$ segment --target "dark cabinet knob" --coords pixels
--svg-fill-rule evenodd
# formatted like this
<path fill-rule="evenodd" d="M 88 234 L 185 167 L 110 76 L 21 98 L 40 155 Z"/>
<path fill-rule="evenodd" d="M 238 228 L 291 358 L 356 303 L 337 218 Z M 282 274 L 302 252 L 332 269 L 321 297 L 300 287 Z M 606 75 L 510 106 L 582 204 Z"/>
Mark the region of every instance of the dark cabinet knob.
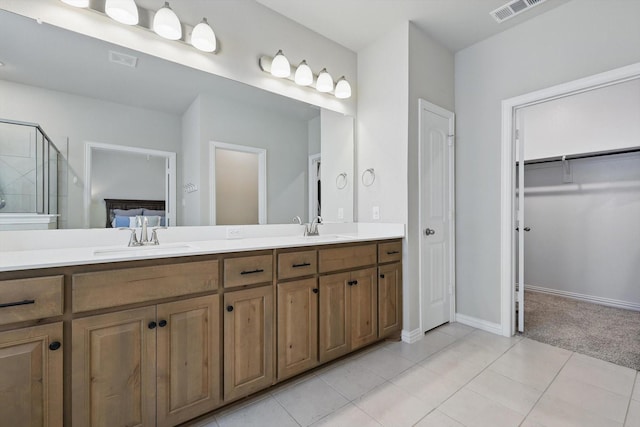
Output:
<path fill-rule="evenodd" d="M 234 310 L 233 306 L 229 305 L 229 307 L 228 305 L 226 309 L 228 312 L 232 312 Z"/>
<path fill-rule="evenodd" d="M 379 278 L 380 277 L 381 278 L 385 278 L 385 275 L 384 274 L 380 274 Z"/>
<path fill-rule="evenodd" d="M 356 281 L 355 279 L 353 282 L 353 285 L 357 285 L 358 283 L 357 279 Z"/>
<path fill-rule="evenodd" d="M 148 328 L 151 329 L 155 329 L 157 325 L 155 321 L 151 321 L 150 323 L 149 321 Z"/>
<path fill-rule="evenodd" d="M 165 327 L 167 325 L 167 321 L 163 319 L 164 320 L 160 320 L 158 324 L 159 327 Z"/>
<path fill-rule="evenodd" d="M 61 347 L 61 343 L 59 341 L 55 341 L 49 344 L 49 349 L 53 351 L 57 350 Z"/>
<path fill-rule="evenodd" d="M 319 290 L 318 288 L 313 288 L 313 293 L 318 294 Z"/>

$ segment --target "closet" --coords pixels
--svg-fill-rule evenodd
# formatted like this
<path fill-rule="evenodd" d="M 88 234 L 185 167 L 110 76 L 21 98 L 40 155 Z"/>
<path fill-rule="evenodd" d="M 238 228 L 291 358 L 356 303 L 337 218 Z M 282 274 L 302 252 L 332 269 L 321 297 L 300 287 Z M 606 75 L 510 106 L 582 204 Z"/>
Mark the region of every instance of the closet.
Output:
<path fill-rule="evenodd" d="M 640 312 L 640 78 L 548 101 L 520 109 L 517 117 L 519 138 L 524 146 L 524 206 L 526 234 L 524 240 L 524 286 L 527 291 L 536 291 Z"/>

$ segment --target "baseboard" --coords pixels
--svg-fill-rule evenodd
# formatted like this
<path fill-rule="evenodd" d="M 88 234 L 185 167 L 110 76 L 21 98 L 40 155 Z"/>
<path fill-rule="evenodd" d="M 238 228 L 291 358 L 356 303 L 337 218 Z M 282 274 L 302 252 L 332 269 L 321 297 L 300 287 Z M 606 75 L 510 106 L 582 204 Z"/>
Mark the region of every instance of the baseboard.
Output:
<path fill-rule="evenodd" d="M 495 323 L 462 314 L 456 312 L 456 318 L 455 316 L 457 322 L 463 324 L 498 335 L 502 335 L 502 327 L 499 323 Z"/>
<path fill-rule="evenodd" d="M 409 331 L 403 329 L 401 333 L 401 338 L 403 342 L 410 343 L 414 343 L 420 340 L 424 337 L 424 335 L 420 328 L 419 328 Z"/>
<path fill-rule="evenodd" d="M 539 286 L 525 284 L 524 288 L 526 291 L 530 291 L 561 296 L 581 301 L 595 303 L 607 306 L 637 311 L 640 311 L 640 304 L 636 303 L 618 300 L 595 296 L 582 294 L 559 290 L 541 287 Z"/>

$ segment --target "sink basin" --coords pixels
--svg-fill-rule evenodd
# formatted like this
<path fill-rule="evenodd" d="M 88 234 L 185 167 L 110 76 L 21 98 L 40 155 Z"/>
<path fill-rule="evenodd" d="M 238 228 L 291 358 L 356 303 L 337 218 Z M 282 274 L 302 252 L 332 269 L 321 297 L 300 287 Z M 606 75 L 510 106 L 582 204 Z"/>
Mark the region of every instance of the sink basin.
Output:
<path fill-rule="evenodd" d="M 153 255 L 159 255 L 169 253 L 173 253 L 191 250 L 193 247 L 186 244 L 172 244 L 168 245 L 155 245 L 131 247 L 98 249 L 93 252 L 94 256 L 100 256 L 123 255 L 130 256 Z"/>
<path fill-rule="evenodd" d="M 308 236 L 299 236 L 300 239 L 307 241 L 317 241 L 334 240 L 349 239 L 353 238 L 351 236 L 347 236 L 335 234 L 326 234 L 328 235 Z"/>

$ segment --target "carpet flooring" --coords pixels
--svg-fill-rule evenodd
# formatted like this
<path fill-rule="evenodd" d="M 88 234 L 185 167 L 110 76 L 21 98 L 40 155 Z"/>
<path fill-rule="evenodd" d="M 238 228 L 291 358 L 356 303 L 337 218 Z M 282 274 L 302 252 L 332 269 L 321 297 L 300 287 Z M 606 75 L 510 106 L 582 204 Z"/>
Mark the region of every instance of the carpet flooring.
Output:
<path fill-rule="evenodd" d="M 525 336 L 531 339 L 590 356 L 640 371 L 640 312 L 610 307 L 537 292 L 525 291 Z"/>

